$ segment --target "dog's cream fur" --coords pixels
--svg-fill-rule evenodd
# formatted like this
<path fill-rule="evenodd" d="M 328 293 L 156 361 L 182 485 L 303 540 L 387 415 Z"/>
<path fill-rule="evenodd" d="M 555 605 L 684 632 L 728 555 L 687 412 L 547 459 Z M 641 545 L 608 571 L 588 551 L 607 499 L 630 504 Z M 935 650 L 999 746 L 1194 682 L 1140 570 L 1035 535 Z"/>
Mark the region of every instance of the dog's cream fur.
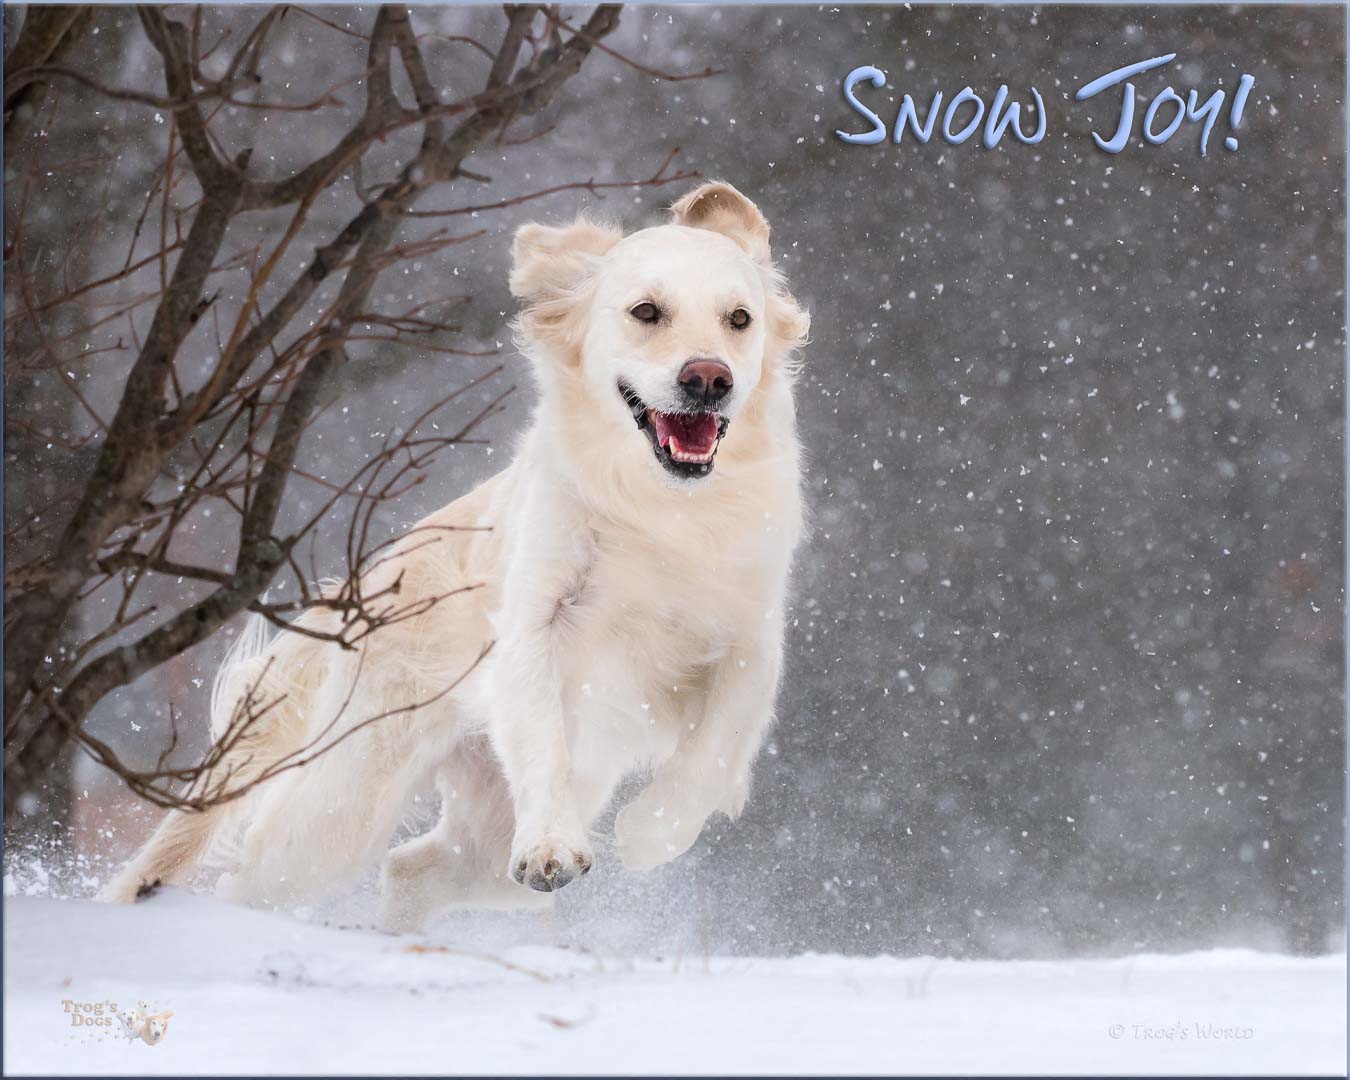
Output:
<path fill-rule="evenodd" d="M 513 465 L 423 522 L 367 578 L 368 596 L 402 576 L 398 604 L 478 585 L 372 634 L 353 652 L 289 631 L 257 649 L 241 648 L 222 672 L 212 718 L 217 737 L 246 698 L 276 700 L 232 755 L 233 785 L 309 743 L 337 717 L 329 741 L 367 717 L 430 701 L 371 723 L 309 763 L 268 780 L 243 798 L 197 814 L 170 812 L 151 841 L 108 887 L 109 899 L 131 900 L 143 882 L 180 880 L 226 837 L 236 837 L 218 892 L 250 903 L 283 904 L 311 897 L 359 874 L 383 853 L 414 789 L 434 771 L 443 811 L 436 827 L 388 854 L 383 916 L 390 927 L 416 926 L 452 904 L 516 905 L 564 884 L 591 866 L 589 828 L 625 774 L 651 766 L 651 783 L 617 816 L 617 853 L 632 868 L 664 864 L 689 848 L 714 810 L 736 817 L 746 800 L 751 765 L 770 722 L 779 678 L 788 565 L 802 527 L 790 357 L 810 326 L 771 264 L 767 225 L 755 205 L 729 185 L 709 182 L 674 204 L 671 223 L 628 235 L 581 219 L 567 227 L 524 226 L 515 239 L 511 290 L 523 303 L 518 335 L 537 372 L 541 398 Z M 666 474 L 616 386 L 625 381 L 652 407 L 678 411 L 676 376 L 690 358 L 719 358 L 734 372 L 734 389 L 723 405 L 730 422 L 709 476 L 683 480 Z M 629 313 L 647 299 L 667 313 L 659 326 L 644 325 Z M 301 617 L 307 627 L 331 629 L 337 616 L 317 609 Z M 727 322 L 737 306 L 753 317 L 743 330 Z"/>

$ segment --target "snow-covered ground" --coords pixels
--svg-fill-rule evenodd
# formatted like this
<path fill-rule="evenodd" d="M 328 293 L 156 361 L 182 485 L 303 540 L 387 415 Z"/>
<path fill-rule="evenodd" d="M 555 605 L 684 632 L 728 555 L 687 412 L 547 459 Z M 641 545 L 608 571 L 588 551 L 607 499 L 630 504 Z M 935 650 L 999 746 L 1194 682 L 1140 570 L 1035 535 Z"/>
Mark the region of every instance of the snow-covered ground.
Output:
<path fill-rule="evenodd" d="M 211 899 L 171 890 L 131 909 L 24 896 L 4 900 L 5 1073 L 236 1074 L 287 1073 L 822 1073 L 1345 1073 L 1345 956 L 1308 959 L 1230 951 L 1104 960 L 994 962 L 846 957 L 631 959 L 574 949 L 530 945 L 475 952 L 453 920 L 428 937 L 398 937 L 225 906 Z M 127 1042 L 106 1027 L 74 1026 L 65 1002 L 172 1010 L 168 1031 L 159 1045 Z"/>

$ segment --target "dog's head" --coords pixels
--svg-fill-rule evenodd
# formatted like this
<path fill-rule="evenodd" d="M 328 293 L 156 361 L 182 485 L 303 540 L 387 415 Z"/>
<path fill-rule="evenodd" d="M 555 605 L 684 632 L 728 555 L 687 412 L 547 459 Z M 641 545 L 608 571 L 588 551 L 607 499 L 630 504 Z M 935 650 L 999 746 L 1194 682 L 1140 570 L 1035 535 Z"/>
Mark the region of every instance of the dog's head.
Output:
<path fill-rule="evenodd" d="M 810 320 L 788 294 L 770 256 L 769 227 L 755 204 L 727 183 L 701 185 L 672 206 L 672 222 L 624 236 L 619 230 L 582 219 L 562 228 L 528 224 L 516 234 L 511 288 L 525 304 L 518 326 L 524 346 L 539 367 L 546 394 L 552 389 L 566 397 L 572 423 L 566 437 L 623 460 L 645 458 L 644 467 L 675 481 L 694 482 L 711 475 L 721 441 L 762 394 L 787 387 L 789 355 L 805 338 Z M 578 410 L 586 431 L 577 428 Z"/>
<path fill-rule="evenodd" d="M 172 1011 L 166 1011 L 146 1018 L 142 1029 L 144 1041 L 151 1045 L 155 1045 L 162 1040 L 167 1031 L 169 1020 L 173 1015 Z"/>

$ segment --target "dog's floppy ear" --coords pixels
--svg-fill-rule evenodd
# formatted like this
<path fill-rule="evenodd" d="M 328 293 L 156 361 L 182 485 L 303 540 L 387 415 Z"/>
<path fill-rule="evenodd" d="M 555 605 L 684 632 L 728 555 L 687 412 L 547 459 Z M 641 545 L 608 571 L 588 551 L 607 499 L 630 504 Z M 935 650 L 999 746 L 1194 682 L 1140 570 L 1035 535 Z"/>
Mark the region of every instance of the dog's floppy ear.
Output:
<path fill-rule="evenodd" d="M 676 224 L 716 231 L 733 239 L 756 261 L 767 264 L 770 260 L 769 225 L 755 204 L 729 183 L 713 181 L 701 185 L 673 204 L 671 211 Z"/>
<path fill-rule="evenodd" d="M 590 274 L 594 258 L 604 255 L 623 235 L 614 227 L 579 218 L 570 225 L 555 227 L 532 223 L 522 226 L 516 233 L 513 246 L 513 266 L 510 278 L 512 294 L 529 304 L 551 299 L 562 293 L 574 291 Z"/>
<path fill-rule="evenodd" d="M 676 202 L 671 208 L 674 224 L 716 231 L 734 240 L 768 274 L 768 319 L 773 351 L 784 356 L 806 342 L 811 319 L 787 291 L 781 275 L 773 268 L 769 243 L 770 227 L 756 204 L 733 186 L 723 181 L 712 181 L 701 185 Z"/>
<path fill-rule="evenodd" d="M 570 225 L 557 227 L 533 223 L 522 226 L 516 233 L 513 246 L 513 266 L 509 281 L 511 292 L 525 304 L 518 323 L 519 331 L 528 342 L 561 350 L 570 360 L 575 359 L 579 336 L 572 315 L 594 271 L 597 260 L 623 237 L 617 228 L 579 218 Z"/>

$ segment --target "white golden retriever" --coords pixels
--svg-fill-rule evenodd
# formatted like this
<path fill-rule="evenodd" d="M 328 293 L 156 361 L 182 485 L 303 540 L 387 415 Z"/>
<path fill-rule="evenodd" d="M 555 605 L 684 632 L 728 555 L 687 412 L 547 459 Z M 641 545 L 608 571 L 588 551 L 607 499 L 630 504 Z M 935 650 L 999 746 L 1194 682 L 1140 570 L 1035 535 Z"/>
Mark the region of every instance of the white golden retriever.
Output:
<path fill-rule="evenodd" d="M 390 928 L 415 927 L 451 905 L 513 906 L 561 888 L 592 867 L 590 827 L 627 773 L 650 767 L 651 782 L 616 818 L 617 853 L 628 867 L 652 867 L 686 852 L 713 811 L 736 817 L 746 801 L 751 764 L 771 722 L 781 663 L 785 596 L 790 558 L 803 528 L 790 359 L 810 327 L 771 261 L 768 225 L 753 202 L 725 183 L 706 183 L 674 204 L 671 223 L 629 234 L 584 220 L 562 227 L 526 224 L 515 237 L 511 289 L 523 304 L 517 334 L 536 371 L 540 399 L 513 465 L 412 529 L 391 557 L 368 572 L 367 595 L 402 577 L 399 603 L 481 585 L 368 635 L 359 650 L 345 650 L 293 631 L 237 649 L 218 680 L 211 727 L 218 738 L 248 701 L 274 701 L 229 758 L 234 786 L 330 731 L 332 740 L 369 717 L 381 716 L 306 765 L 270 778 L 242 798 L 201 813 L 170 812 L 148 844 L 107 888 L 108 899 L 132 900 L 143 883 L 184 879 L 200 862 L 227 864 L 216 891 L 255 905 L 295 903 L 358 876 L 384 852 L 414 790 L 434 773 L 443 815 L 434 829 L 388 853 L 382 915 Z M 304 626 L 331 628 L 338 616 L 316 609 L 301 617 Z"/>

